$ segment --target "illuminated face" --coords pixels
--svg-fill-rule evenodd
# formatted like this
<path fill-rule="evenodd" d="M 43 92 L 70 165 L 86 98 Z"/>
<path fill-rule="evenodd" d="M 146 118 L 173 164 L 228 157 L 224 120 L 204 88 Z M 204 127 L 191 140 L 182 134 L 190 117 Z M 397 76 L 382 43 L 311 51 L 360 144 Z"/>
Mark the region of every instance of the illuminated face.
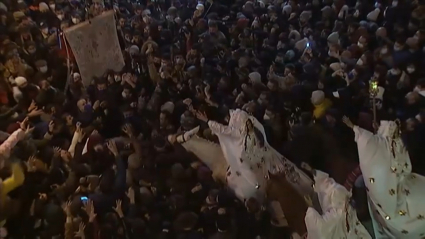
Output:
<path fill-rule="evenodd" d="M 77 103 L 77 107 L 78 107 L 80 111 L 84 111 L 84 107 L 87 105 L 87 101 L 84 99 L 80 99 Z"/>

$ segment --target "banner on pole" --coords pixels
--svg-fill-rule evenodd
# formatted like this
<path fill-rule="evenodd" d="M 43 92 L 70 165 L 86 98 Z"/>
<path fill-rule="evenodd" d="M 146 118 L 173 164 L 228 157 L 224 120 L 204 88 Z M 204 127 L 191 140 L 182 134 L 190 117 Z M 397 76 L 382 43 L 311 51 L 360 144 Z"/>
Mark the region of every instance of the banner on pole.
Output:
<path fill-rule="evenodd" d="M 93 77 L 102 77 L 107 70 L 121 71 L 125 64 L 123 56 L 121 51 L 117 34 L 114 11 L 108 11 L 91 19 L 75 26 L 65 29 L 64 33 L 75 57 L 83 82 L 85 86 L 89 85 Z"/>

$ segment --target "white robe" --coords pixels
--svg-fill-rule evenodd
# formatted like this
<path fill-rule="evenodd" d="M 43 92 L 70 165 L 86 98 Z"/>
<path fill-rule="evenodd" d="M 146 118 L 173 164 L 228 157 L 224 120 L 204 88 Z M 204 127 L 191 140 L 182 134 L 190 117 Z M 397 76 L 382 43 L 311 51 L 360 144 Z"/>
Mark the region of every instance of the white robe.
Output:
<path fill-rule="evenodd" d="M 208 124 L 212 132 L 218 136 L 223 153 L 229 165 L 229 173 L 227 177 L 228 184 L 230 188 L 234 189 L 237 197 L 242 201 L 251 197 L 257 198 L 261 202 L 264 198 L 267 180 L 266 177 L 268 172 L 274 173 L 285 170 L 289 181 L 302 195 L 310 195 L 312 191 L 312 180 L 292 163 L 281 155 L 268 144 L 265 133 L 264 128 L 255 117 L 250 116 L 244 111 L 238 109 L 230 112 L 230 118 L 228 127 L 214 121 L 209 121 Z M 262 132 L 264 140 L 264 146 L 260 147 L 254 134 L 250 137 L 246 137 L 245 127 L 247 119 L 250 119 L 254 126 Z M 245 145 L 247 146 L 245 151 Z"/>
<path fill-rule="evenodd" d="M 377 135 L 373 135 L 372 133 L 357 126 L 353 127 L 356 142 L 357 142 L 361 168 L 366 187 L 368 191 L 370 211 L 374 226 L 376 238 L 397 238 L 416 239 L 425 237 L 425 203 L 424 199 L 425 193 L 425 177 L 411 172 L 411 162 L 407 151 L 400 138 L 392 139 L 392 133 L 394 132 L 395 122 L 383 121 Z"/>
<path fill-rule="evenodd" d="M 338 239 L 342 238 L 351 239 L 357 239 L 361 238 L 366 239 L 372 238 L 358 219 L 355 211 L 351 205 L 346 205 L 347 200 L 352 195 L 344 187 L 338 184 L 324 172 L 316 171 L 315 180 L 315 187 L 314 189 L 317 194 L 323 213 L 321 216 L 314 208 L 309 207 L 306 214 L 305 221 L 308 235 L 307 239 Z"/>

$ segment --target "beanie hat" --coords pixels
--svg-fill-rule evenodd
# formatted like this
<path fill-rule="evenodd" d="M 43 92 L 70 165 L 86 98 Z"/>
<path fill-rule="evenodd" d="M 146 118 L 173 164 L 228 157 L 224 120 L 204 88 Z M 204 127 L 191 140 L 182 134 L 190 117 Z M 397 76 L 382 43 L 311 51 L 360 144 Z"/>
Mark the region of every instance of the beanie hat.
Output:
<path fill-rule="evenodd" d="M 39 8 L 40 12 L 44 12 L 49 11 L 49 9 L 48 5 L 44 2 L 40 2 L 39 4 Z"/>
<path fill-rule="evenodd" d="M 171 114 L 174 112 L 174 107 L 175 107 L 173 102 L 169 101 L 165 103 L 161 106 L 161 111 L 165 111 Z"/>
<path fill-rule="evenodd" d="M 338 44 L 339 38 L 339 36 L 338 32 L 333 32 L 328 36 L 327 41 L 332 44 Z"/>
<path fill-rule="evenodd" d="M 261 83 L 261 77 L 260 73 L 256 72 L 251 72 L 249 75 L 249 79 L 254 83 Z"/>
<path fill-rule="evenodd" d="M 317 105 L 321 104 L 325 99 L 325 95 L 324 92 L 320 90 L 317 90 L 312 92 L 311 101 L 313 105 Z"/>

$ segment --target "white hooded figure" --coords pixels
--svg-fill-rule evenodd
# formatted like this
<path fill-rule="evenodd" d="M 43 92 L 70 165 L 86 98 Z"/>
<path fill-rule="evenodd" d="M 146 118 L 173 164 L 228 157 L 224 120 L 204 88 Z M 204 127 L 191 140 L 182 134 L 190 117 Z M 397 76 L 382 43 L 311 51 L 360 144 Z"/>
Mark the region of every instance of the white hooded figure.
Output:
<path fill-rule="evenodd" d="M 361 169 L 369 197 L 369 207 L 371 214 L 376 238 L 403 238 L 410 239 L 423 238 L 425 235 L 425 205 L 423 198 L 425 195 L 425 177 L 411 172 L 412 167 L 408 153 L 401 139 L 399 131 L 399 126 L 396 122 L 390 121 L 381 121 L 379 129 L 376 135 L 357 126 L 353 126 L 352 123 L 345 120 L 348 126 L 352 127 L 355 134 L 355 141 L 357 142 Z"/>
<path fill-rule="evenodd" d="M 341 185 L 337 183 L 324 172 L 316 170 L 314 175 L 315 185 L 314 189 L 317 194 L 322 211 L 322 215 L 317 212 L 314 208 L 310 207 L 308 208 L 305 219 L 308 234 L 307 239 L 317 239 L 338 238 L 355 239 L 360 238 L 367 239 L 372 238 L 362 224 L 358 220 L 355 209 L 350 204 L 351 192 Z"/>
<path fill-rule="evenodd" d="M 251 116 L 243 110 L 238 109 L 230 111 L 230 120 L 227 126 L 214 121 L 208 121 L 208 125 L 211 130 L 219 139 L 221 148 L 224 156 L 229 166 L 227 174 L 227 180 L 228 186 L 234 190 L 237 197 L 242 201 L 251 197 L 255 198 L 261 202 L 264 199 L 268 172 L 275 173 L 285 171 L 289 182 L 303 195 L 311 194 L 311 187 L 312 183 L 311 179 L 288 160 L 281 155 L 268 144 L 264 128 L 255 117 Z"/>

